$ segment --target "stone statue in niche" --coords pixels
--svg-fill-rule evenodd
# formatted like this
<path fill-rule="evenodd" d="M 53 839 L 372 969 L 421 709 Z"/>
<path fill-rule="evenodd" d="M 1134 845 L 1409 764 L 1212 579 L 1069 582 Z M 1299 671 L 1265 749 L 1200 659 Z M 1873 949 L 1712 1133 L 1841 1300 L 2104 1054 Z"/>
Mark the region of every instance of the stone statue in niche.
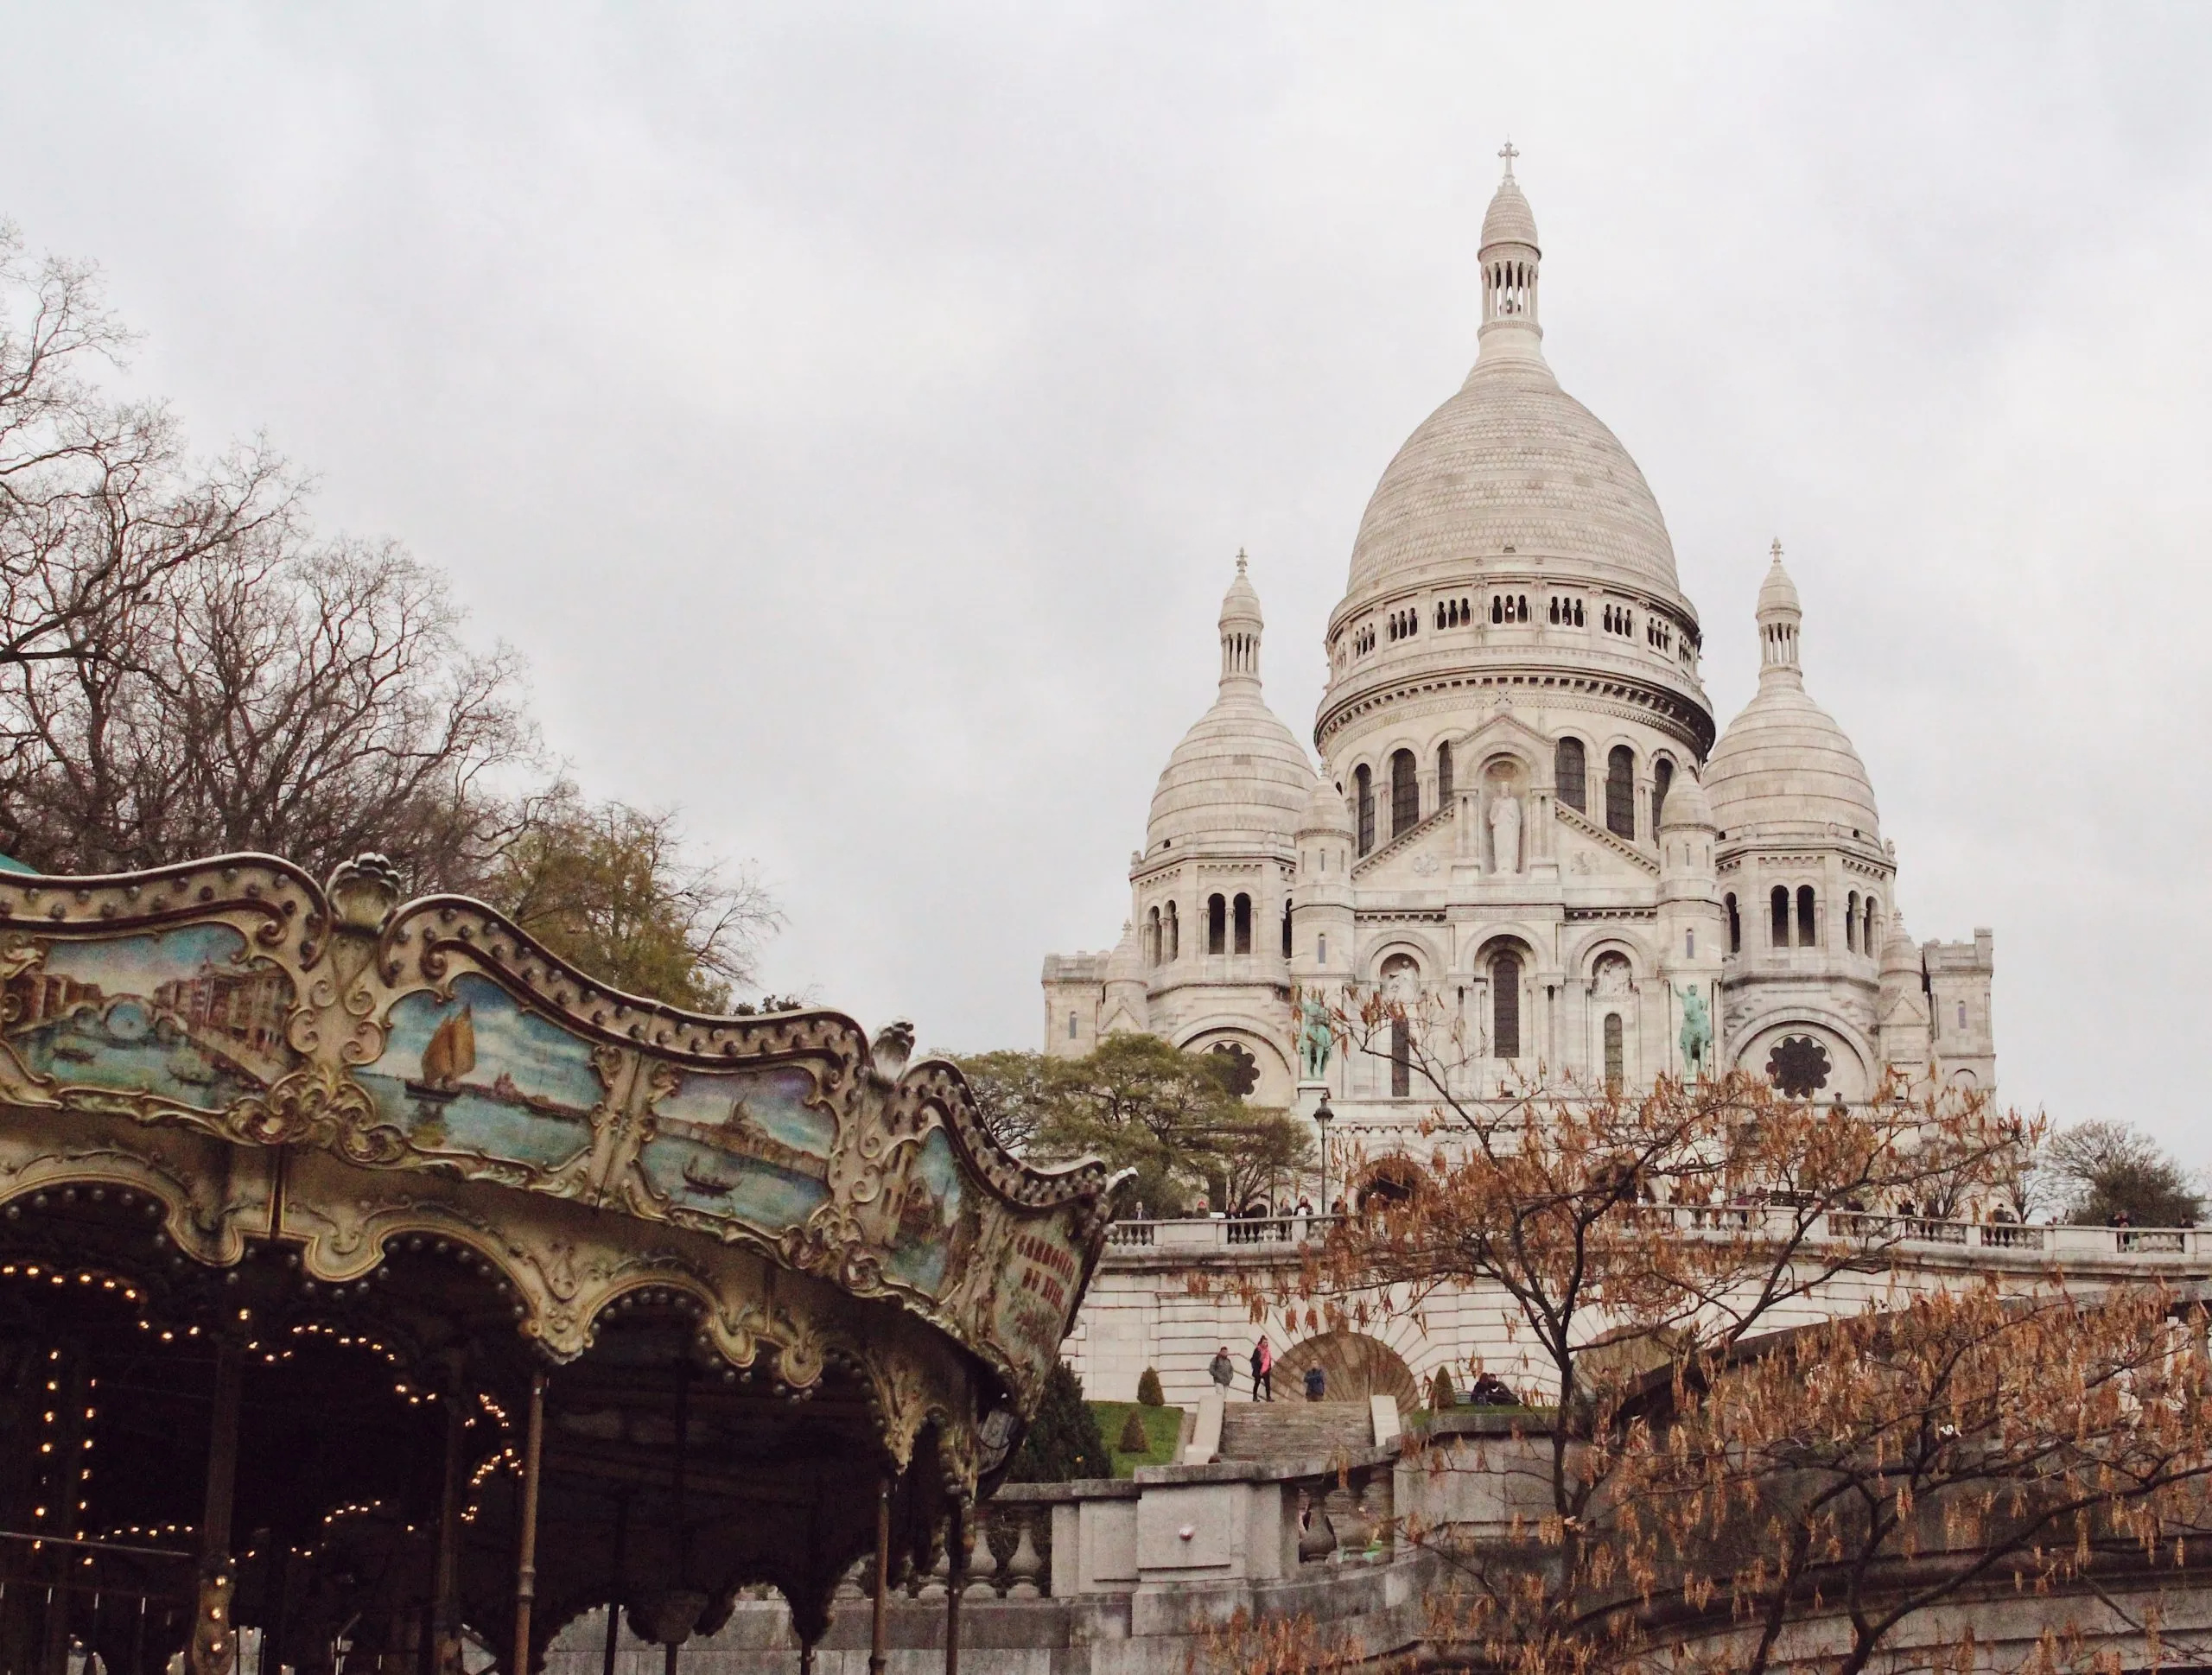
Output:
<path fill-rule="evenodd" d="M 1495 870 L 1501 874 L 1517 874 L 1521 870 L 1522 815 L 1518 800 L 1508 791 L 1501 790 L 1492 796 L 1489 815 Z"/>
<path fill-rule="evenodd" d="M 1627 961 L 1617 953 L 1602 956 L 1594 971 L 1593 993 L 1603 998 L 1617 998 L 1628 995 L 1632 990 L 1631 973 Z"/>
<path fill-rule="evenodd" d="M 1685 1070 L 1694 1076 L 1705 1075 L 1711 1068 L 1708 1062 L 1714 1044 L 1711 1017 L 1703 997 L 1694 987 L 1686 987 L 1679 991 L 1683 1008 L 1683 1020 L 1680 1034 L 1680 1044 Z"/>
<path fill-rule="evenodd" d="M 1321 1080 L 1327 1071 L 1332 1048 L 1332 1036 L 1326 1008 L 1316 996 L 1304 996 L 1300 1005 L 1300 1029 L 1299 1039 L 1302 1078 L 1309 1082 Z"/>

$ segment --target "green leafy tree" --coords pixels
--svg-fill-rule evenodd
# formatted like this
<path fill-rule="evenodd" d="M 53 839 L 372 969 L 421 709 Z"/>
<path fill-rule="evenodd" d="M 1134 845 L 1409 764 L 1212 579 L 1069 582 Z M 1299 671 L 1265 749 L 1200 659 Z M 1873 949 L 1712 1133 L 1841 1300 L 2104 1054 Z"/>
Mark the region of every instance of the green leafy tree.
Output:
<path fill-rule="evenodd" d="M 2150 1137 L 2123 1123 L 2090 1120 L 2057 1132 L 2048 1139 L 2035 1165 L 2037 1195 L 2058 1218 L 2079 1225 L 2106 1225 L 2122 1219 L 2137 1227 L 2194 1226 L 2204 1210 L 2202 1193 L 2178 1164 Z"/>
<path fill-rule="evenodd" d="M 1078 1377 L 1062 1361 L 1049 1374 L 1039 1409 L 1008 1473 L 1008 1481 L 1020 1482 L 1055 1482 L 1112 1475 L 1111 1456 Z"/>
<path fill-rule="evenodd" d="M 727 1011 L 734 986 L 751 980 L 760 945 L 779 919 L 766 891 L 748 872 L 732 873 L 686 855 L 671 812 L 643 810 L 616 802 L 590 803 L 565 784 L 538 801 L 492 869 L 484 890 L 488 898 L 553 952 L 594 976 L 632 992 L 701 1012 Z"/>
<path fill-rule="evenodd" d="M 1232 1088 L 1235 1066 L 1223 1056 L 1183 1051 L 1150 1035 L 1116 1034 L 1084 1058 L 1046 1061 L 1052 1085 L 1049 1103 L 1035 1130 L 1033 1147 L 1042 1158 L 1097 1156 L 1112 1166 L 1136 1171 L 1136 1195 L 1154 1215 L 1183 1213 L 1202 1193 L 1229 1208 L 1308 1164 L 1312 1148 L 1301 1126 L 1280 1111 L 1249 1106 Z"/>
<path fill-rule="evenodd" d="M 1055 1086 L 1054 1061 L 1041 1053 L 1012 1050 L 998 1050 L 962 1056 L 956 1061 L 974 1094 L 983 1123 L 1001 1144 L 1017 1155 L 1026 1153 L 1039 1126 L 1052 1108 Z"/>

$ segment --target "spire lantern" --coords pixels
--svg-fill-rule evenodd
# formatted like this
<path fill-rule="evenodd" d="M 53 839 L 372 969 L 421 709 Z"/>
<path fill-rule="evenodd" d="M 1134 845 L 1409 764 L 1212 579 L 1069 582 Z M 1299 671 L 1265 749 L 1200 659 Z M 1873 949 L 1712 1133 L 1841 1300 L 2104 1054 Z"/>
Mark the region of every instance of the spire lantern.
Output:
<path fill-rule="evenodd" d="M 1538 278 L 1541 252 L 1533 213 L 1513 174 L 1513 162 L 1520 154 L 1509 139 L 1499 153 L 1505 170 L 1484 217 L 1479 257 L 1483 270 L 1482 358 L 1506 356 L 1522 358 L 1536 356 L 1541 332 L 1538 318 Z"/>
<path fill-rule="evenodd" d="M 1761 678 L 1802 683 L 1799 657 L 1799 636 L 1802 613 L 1796 589 L 1783 565 L 1782 544 L 1777 537 L 1770 549 L 1771 564 L 1758 596 L 1757 616 L 1762 650 Z"/>
<path fill-rule="evenodd" d="M 1219 619 L 1222 654 L 1221 686 L 1225 691 L 1234 684 L 1248 684 L 1255 691 L 1259 685 L 1259 652 L 1263 624 L 1258 596 L 1247 574 L 1248 558 L 1241 547 L 1236 558 L 1236 573 L 1224 597 Z"/>

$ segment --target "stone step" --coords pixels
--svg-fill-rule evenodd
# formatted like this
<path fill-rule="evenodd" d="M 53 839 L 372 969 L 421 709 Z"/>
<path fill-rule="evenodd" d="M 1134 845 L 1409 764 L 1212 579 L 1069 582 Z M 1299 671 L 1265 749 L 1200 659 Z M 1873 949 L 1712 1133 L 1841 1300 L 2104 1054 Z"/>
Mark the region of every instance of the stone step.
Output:
<path fill-rule="evenodd" d="M 1303 1458 L 1370 1447 L 1373 1433 L 1371 1411 L 1367 1402 L 1308 1402 L 1299 1400 L 1231 1403 L 1224 1411 L 1218 1456 L 1222 1459 L 1266 1460 Z"/>

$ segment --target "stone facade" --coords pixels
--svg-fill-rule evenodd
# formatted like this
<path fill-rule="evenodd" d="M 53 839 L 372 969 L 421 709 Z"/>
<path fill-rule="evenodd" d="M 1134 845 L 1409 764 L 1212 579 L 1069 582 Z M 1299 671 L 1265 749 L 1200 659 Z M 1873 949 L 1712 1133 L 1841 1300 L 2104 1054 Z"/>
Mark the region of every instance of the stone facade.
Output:
<path fill-rule="evenodd" d="M 1542 355 L 1536 225 L 1510 167 L 1484 224 L 1480 349 L 1466 380 L 1398 450 L 1370 501 L 1325 642 L 1330 676 L 1313 732 L 1320 768 L 1262 698 L 1260 602 L 1242 554 L 1220 616 L 1220 695 L 1169 757 L 1129 875 L 1132 915 L 1112 953 L 1048 957 L 1044 975 L 1046 1050 L 1079 1056 L 1119 1029 L 1237 1056 L 1256 1100 L 1288 1107 L 1301 1097 L 1292 1006 L 1297 991 L 1383 988 L 1442 1009 L 1471 1044 L 1464 1092 L 1484 1097 L 1520 1085 L 1634 1087 L 1683 1069 L 1684 1010 L 1694 1001 L 1713 1021 L 1719 1064 L 1768 1072 L 1792 1093 L 1859 1101 L 1895 1065 L 1916 1082 L 1994 1085 L 1989 930 L 1964 943 L 1912 942 L 1897 909 L 1897 867 L 1866 770 L 1843 732 L 1808 694 L 1799 653 L 1802 610 L 1777 543 L 1755 610 L 1763 663 L 1758 695 L 1719 733 L 1699 676 L 1703 634 L 1657 504 L 1632 458 L 1601 422 L 1560 389 Z M 1325 1079 L 1344 1137 L 1373 1151 L 1405 1134 L 1433 1104 L 1385 1055 L 1337 1056 Z"/>

